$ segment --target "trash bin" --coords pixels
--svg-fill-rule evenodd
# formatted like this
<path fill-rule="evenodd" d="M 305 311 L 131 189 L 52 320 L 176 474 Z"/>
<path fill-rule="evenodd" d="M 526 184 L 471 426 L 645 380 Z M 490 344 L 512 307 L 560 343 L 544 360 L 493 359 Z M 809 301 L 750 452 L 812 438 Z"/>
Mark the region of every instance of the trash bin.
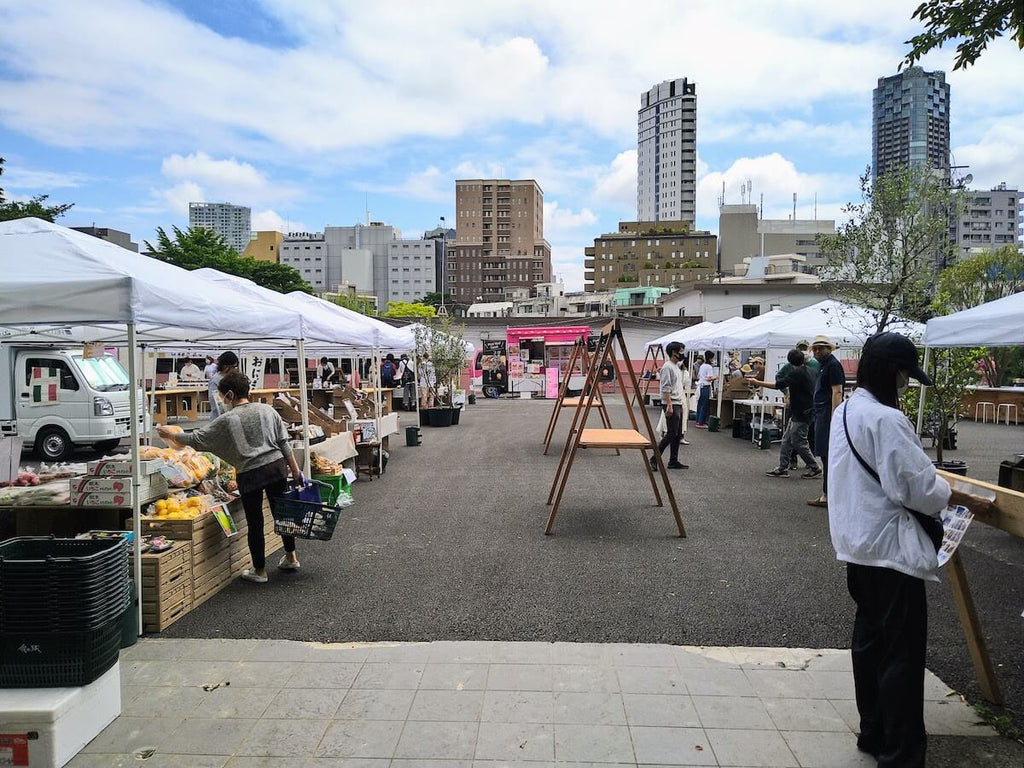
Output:
<path fill-rule="evenodd" d="M 708 422 L 708 432 L 719 432 L 720 428 L 720 418 L 717 416 L 710 416 Z"/>
<path fill-rule="evenodd" d="M 405 431 L 406 439 L 406 446 L 413 447 L 421 445 L 421 441 L 420 426 L 408 426 Z"/>

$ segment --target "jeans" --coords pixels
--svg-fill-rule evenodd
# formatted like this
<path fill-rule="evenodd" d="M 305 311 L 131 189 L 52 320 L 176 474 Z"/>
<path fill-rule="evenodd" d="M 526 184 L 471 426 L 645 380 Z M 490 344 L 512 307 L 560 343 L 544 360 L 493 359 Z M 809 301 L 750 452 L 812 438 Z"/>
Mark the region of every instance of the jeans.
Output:
<path fill-rule="evenodd" d="M 407 410 L 412 411 L 416 410 L 415 382 L 409 382 L 403 385 L 403 407 Z"/>
<path fill-rule="evenodd" d="M 924 581 L 890 569 L 847 563 L 848 590 L 856 605 L 851 651 L 861 735 L 857 746 L 877 756 L 879 768 L 924 768 L 926 747 L 923 702 L 927 629 L 927 605 Z"/>
<path fill-rule="evenodd" d="M 808 467 L 816 467 L 817 463 L 809 447 L 808 440 L 809 422 L 791 419 L 783 436 L 781 449 L 779 467 L 786 468 L 790 466 L 791 460 L 795 462 L 795 458 L 798 454 L 805 462 Z"/>
<path fill-rule="evenodd" d="M 264 571 L 266 564 L 263 503 L 264 491 L 269 501 L 284 494 L 287 488 L 287 481 L 279 480 L 265 487 L 240 494 L 241 499 L 247 523 L 247 539 L 253 566 L 256 571 Z M 295 538 L 291 536 L 282 536 L 285 552 L 295 552 Z"/>
<path fill-rule="evenodd" d="M 666 414 L 666 433 L 660 442 L 658 448 L 659 453 L 663 453 L 666 447 L 670 447 L 670 463 L 677 463 L 682 434 L 683 408 L 675 404 L 671 415 Z"/>
<path fill-rule="evenodd" d="M 706 425 L 710 409 L 710 404 L 711 386 L 700 386 L 698 389 L 698 400 L 696 410 L 696 424 Z"/>

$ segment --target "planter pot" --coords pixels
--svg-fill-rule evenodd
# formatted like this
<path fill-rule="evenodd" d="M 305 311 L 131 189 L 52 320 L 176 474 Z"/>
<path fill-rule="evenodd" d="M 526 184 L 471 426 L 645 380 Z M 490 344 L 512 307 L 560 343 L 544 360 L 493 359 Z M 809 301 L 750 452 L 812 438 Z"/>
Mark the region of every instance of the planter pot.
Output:
<path fill-rule="evenodd" d="M 474 394 L 469 394 L 468 397 L 468 404 L 471 405 L 475 405 L 476 403 L 476 395 Z"/>
<path fill-rule="evenodd" d="M 651 398 L 649 394 L 645 394 L 644 393 L 643 398 L 644 405 L 650 405 L 651 399 Z"/>
<path fill-rule="evenodd" d="M 420 423 L 421 426 L 433 426 L 433 422 L 432 415 L 434 409 L 420 409 L 419 413 Z"/>
<path fill-rule="evenodd" d="M 452 409 L 452 425 L 458 425 L 460 420 L 461 411 L 461 407 L 457 407 Z"/>
<path fill-rule="evenodd" d="M 455 409 L 447 408 L 437 408 L 431 409 L 431 426 L 436 427 L 450 427 L 453 422 L 453 416 Z"/>
<path fill-rule="evenodd" d="M 933 462 L 937 469 L 940 469 L 947 472 L 963 476 L 967 476 L 968 470 L 968 466 L 966 462 L 957 460 L 946 460 L 942 462 Z"/>

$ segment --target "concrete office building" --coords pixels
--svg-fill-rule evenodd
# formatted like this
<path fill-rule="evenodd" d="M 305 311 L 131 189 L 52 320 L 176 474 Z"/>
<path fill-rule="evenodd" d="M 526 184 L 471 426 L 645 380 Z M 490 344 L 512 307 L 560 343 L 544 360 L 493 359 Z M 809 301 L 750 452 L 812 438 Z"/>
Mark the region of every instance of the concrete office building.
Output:
<path fill-rule="evenodd" d="M 682 78 L 660 83 L 641 95 L 641 104 L 638 114 L 638 163 L 637 218 L 641 221 L 683 221 L 693 227 L 696 217 L 696 84 Z"/>
<path fill-rule="evenodd" d="M 89 226 L 71 227 L 71 229 L 88 234 L 99 239 L 107 241 L 133 252 L 139 253 L 139 247 L 138 243 L 133 242 L 129 233 L 107 228 L 93 226 Z"/>
<path fill-rule="evenodd" d="M 421 240 L 402 240 L 389 243 L 388 264 L 388 301 L 419 302 L 426 294 L 436 291 L 436 275 L 435 268 L 438 257 L 435 241 L 428 239 Z"/>
<path fill-rule="evenodd" d="M 714 271 L 717 242 L 716 236 L 702 231 L 691 232 L 687 222 L 620 222 L 618 232 L 604 234 L 594 239 L 594 246 L 584 249 L 585 291 L 604 291 L 633 286 L 671 287 L 708 275 Z"/>
<path fill-rule="evenodd" d="M 362 248 L 347 248 L 339 245 L 337 236 L 332 237 L 330 230 L 339 228 L 326 228 L 324 233 L 290 233 L 284 238 L 280 250 L 280 263 L 293 266 L 316 293 L 343 293 L 344 286 L 351 286 L 358 294 L 374 294 L 374 255 L 371 250 Z"/>
<path fill-rule="evenodd" d="M 813 271 L 823 264 L 817 240 L 818 234 L 835 234 L 835 220 L 817 219 L 806 220 L 780 219 L 760 219 L 757 205 L 721 205 L 720 209 L 719 228 L 719 271 L 729 275 L 746 258 L 759 255 L 770 256 L 785 254 L 797 254 L 806 258 L 806 269 Z"/>
<path fill-rule="evenodd" d="M 988 191 L 968 190 L 968 201 L 965 213 L 958 221 L 957 230 L 957 255 L 963 257 L 985 250 L 1001 248 L 1010 245 L 1019 249 L 1022 244 L 1021 231 L 1018 225 L 1018 209 L 1021 204 L 1021 196 L 1018 190 L 1003 183 Z"/>
<path fill-rule="evenodd" d="M 251 208 L 243 206 L 238 206 L 227 203 L 201 203 L 189 202 L 189 228 L 206 228 L 223 235 L 235 250 L 242 253 L 249 244 L 251 237 Z"/>
<path fill-rule="evenodd" d="M 551 281 L 551 247 L 544 238 L 543 221 L 543 192 L 535 180 L 473 179 L 456 181 L 456 239 L 448 244 L 448 256 L 445 273 L 448 292 L 457 311 L 465 311 L 471 303 L 503 301 L 508 290 Z"/>
<path fill-rule="evenodd" d="M 251 239 L 242 253 L 243 257 L 270 262 L 280 262 L 280 249 L 284 240 L 284 234 L 278 231 L 257 231 L 251 233 Z"/>
<path fill-rule="evenodd" d="M 435 286 L 441 286 L 444 282 L 442 273 L 447 243 L 456 243 L 456 230 L 451 228 L 442 227 L 438 227 L 424 233 L 422 239 L 432 241 L 435 246 Z"/>
<path fill-rule="evenodd" d="M 898 74 L 878 79 L 873 95 L 872 178 L 896 167 L 927 167 L 941 169 L 948 174 L 950 146 L 950 88 L 942 71 L 928 72 L 915 65 Z"/>

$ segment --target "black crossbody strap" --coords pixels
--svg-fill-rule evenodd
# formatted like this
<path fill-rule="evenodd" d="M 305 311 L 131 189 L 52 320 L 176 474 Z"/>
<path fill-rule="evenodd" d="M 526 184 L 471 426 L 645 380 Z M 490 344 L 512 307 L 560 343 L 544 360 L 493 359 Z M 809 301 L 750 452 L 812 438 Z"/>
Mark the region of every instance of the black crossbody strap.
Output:
<path fill-rule="evenodd" d="M 851 451 L 856 459 L 868 474 L 872 476 L 877 483 L 881 484 L 880 477 L 876 470 L 867 463 L 857 450 L 852 441 L 848 427 L 847 418 L 848 403 L 843 408 L 843 424 L 846 438 Z"/>

